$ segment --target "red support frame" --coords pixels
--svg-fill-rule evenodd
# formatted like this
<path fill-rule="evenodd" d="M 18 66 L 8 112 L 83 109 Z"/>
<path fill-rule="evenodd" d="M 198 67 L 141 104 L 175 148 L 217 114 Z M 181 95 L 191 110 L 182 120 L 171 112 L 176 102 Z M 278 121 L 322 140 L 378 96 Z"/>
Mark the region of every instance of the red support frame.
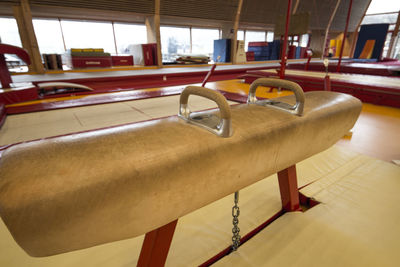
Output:
<path fill-rule="evenodd" d="M 214 73 L 216 67 L 216 63 L 215 65 L 214 63 L 210 70 L 207 74 L 204 80 L 203 81 L 201 86 L 204 87 L 213 73 Z"/>
<path fill-rule="evenodd" d="M 332 91 L 331 88 L 331 84 L 330 77 L 327 73 L 324 79 L 324 90 L 327 91 Z"/>
<path fill-rule="evenodd" d="M 283 170 L 278 172 L 278 179 L 282 204 L 282 207 L 285 212 L 301 211 L 300 204 L 298 187 L 297 182 L 296 165 L 293 165 Z"/>
<path fill-rule="evenodd" d="M 288 5 L 286 17 L 286 22 L 284 39 L 282 47 L 281 61 L 281 65 L 280 72 L 279 74 L 281 79 L 284 79 L 285 77 L 285 72 L 287 56 L 286 54 L 288 39 L 288 34 L 290 21 L 291 13 L 292 0 L 288 0 Z"/>
<path fill-rule="evenodd" d="M 0 54 L 0 83 L 3 89 L 8 88 L 10 88 L 10 84 L 12 83 L 12 80 L 7 66 L 4 54 Z"/>
<path fill-rule="evenodd" d="M 138 262 L 137 267 L 153 267 L 164 266 L 166 261 L 178 219 L 157 229 L 147 233 L 144 240 Z M 245 242 L 272 222 L 278 218 L 285 212 L 301 211 L 300 204 L 300 199 L 297 182 L 296 165 L 293 165 L 277 173 L 278 175 L 278 179 L 282 204 L 282 210 L 276 214 L 262 225 L 241 239 L 243 243 Z M 201 265 L 202 266 L 208 266 L 217 261 L 229 253 L 232 247 L 228 247 L 217 255 Z"/>
<path fill-rule="evenodd" d="M 281 210 L 259 226 L 241 238 L 241 245 L 246 242 L 258 233 L 264 229 L 274 221 L 283 215 L 285 212 L 302 211 L 300 207 L 300 195 L 302 198 L 302 203 L 309 206 L 310 208 L 318 204 L 318 202 L 309 199 L 303 195 L 300 194 L 298 190 L 296 170 L 296 166 L 293 165 L 279 172 L 278 173 L 278 178 L 280 190 L 282 205 L 282 210 Z M 210 266 L 219 260 L 227 255 L 232 251 L 232 247 L 230 246 L 222 251 L 199 266 L 202 267 L 206 267 Z"/>
<path fill-rule="evenodd" d="M 152 231 L 147 233 L 145 236 L 137 265 L 139 267 L 155 267 L 164 266 L 166 261 L 178 219 L 172 222 Z"/>
<path fill-rule="evenodd" d="M 309 67 L 310 62 L 312 58 L 313 53 L 312 52 L 310 49 L 307 49 L 306 55 L 307 53 L 307 58 L 308 58 L 306 63 L 305 66 L 305 70 L 307 71 Z"/>
<path fill-rule="evenodd" d="M 16 55 L 26 63 L 27 63 L 29 66 L 30 62 L 29 54 L 22 48 L 6 44 L 0 44 L 0 85 L 1 83 L 3 89 L 8 88 L 10 87 L 10 83 L 12 83 L 12 81 L 6 62 L 4 55 L 5 54 L 14 54 Z"/>

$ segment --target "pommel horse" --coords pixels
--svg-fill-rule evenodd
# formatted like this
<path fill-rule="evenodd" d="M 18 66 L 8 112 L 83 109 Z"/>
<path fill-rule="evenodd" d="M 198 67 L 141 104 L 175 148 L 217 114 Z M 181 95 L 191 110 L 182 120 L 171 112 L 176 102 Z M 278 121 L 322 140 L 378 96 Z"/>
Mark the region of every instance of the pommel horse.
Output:
<path fill-rule="evenodd" d="M 187 214 L 237 191 L 274 173 L 278 173 L 283 207 L 285 211 L 299 210 L 299 198 L 296 179 L 295 164 L 332 146 L 353 127 L 361 111 L 361 102 L 352 96 L 335 92 L 317 91 L 304 93 L 298 84 L 286 80 L 260 78 L 251 85 L 247 103 L 230 106 L 219 92 L 201 87 L 189 86 L 181 93 L 179 112 L 177 116 L 18 144 L 5 149 L 0 159 L 0 214 L 16 242 L 31 256 L 40 257 L 58 254 L 146 234 L 137 266 L 163 266 L 167 257 L 177 220 Z M 293 91 L 294 95 L 268 100 L 257 100 L 256 91 L 260 85 L 285 88 Z M 219 108 L 200 112 L 191 112 L 187 105 L 191 95 L 198 95 L 216 102 Z"/>

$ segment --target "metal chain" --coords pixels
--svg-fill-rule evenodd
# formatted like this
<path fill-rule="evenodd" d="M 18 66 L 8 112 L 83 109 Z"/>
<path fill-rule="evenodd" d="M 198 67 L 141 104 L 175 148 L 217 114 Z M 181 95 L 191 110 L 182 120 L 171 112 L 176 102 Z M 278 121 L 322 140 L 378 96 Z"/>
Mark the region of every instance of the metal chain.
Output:
<path fill-rule="evenodd" d="M 238 205 L 239 197 L 239 191 L 238 191 L 234 193 L 234 205 L 232 208 L 233 225 L 232 232 L 233 233 L 232 240 L 233 244 L 232 245 L 232 251 L 236 251 L 238 248 L 240 244 L 240 240 L 241 236 L 239 235 L 240 229 L 238 226 L 239 220 L 238 218 L 240 214 L 240 210 Z"/>

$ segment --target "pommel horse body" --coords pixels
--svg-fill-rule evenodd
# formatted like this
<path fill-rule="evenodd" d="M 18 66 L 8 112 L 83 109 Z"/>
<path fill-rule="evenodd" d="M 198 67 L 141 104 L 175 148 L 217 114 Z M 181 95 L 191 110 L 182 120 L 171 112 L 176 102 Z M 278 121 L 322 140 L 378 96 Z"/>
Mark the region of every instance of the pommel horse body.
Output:
<path fill-rule="evenodd" d="M 162 261 L 154 263 L 168 253 L 168 245 L 166 251 L 156 252 L 157 235 L 167 228 L 172 229 L 167 239 L 171 240 L 177 219 L 195 210 L 235 192 L 272 174 L 286 170 L 286 176 L 290 175 L 290 167 L 303 160 L 332 146 L 353 127 L 361 111 L 361 101 L 349 95 L 332 92 L 316 91 L 304 93 L 296 83 L 283 80 L 262 78 L 255 81 L 250 88 L 248 103 L 229 106 L 225 98 L 218 92 L 200 87 L 189 86 L 182 92 L 178 116 L 23 143 L 12 146 L 4 151 L 0 160 L 0 214 L 16 242 L 31 256 L 42 257 L 90 247 L 105 243 L 134 237 L 147 233 L 138 266 L 163 265 Z M 258 100 L 255 95 L 258 85 L 286 88 L 293 91 L 295 95 L 269 100 Z M 190 112 L 187 103 L 190 95 L 200 95 L 216 102 L 219 108 L 200 112 Z M 285 207 L 291 211 L 299 207 Z"/>

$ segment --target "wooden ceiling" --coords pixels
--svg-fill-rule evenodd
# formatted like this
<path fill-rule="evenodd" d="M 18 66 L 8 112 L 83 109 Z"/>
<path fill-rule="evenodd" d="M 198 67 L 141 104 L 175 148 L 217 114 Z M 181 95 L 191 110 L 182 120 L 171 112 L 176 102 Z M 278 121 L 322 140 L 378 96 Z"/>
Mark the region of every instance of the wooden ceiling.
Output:
<path fill-rule="evenodd" d="M 225 22 L 233 21 L 235 16 L 239 0 L 160 0 L 160 13 L 161 17 L 174 17 L 183 19 L 202 19 Z M 155 13 L 155 0 L 93 0 L 89 1 L 75 0 L 29 0 L 30 4 L 34 6 L 48 6 L 70 8 L 76 8 L 107 11 L 130 12 L 137 14 L 150 15 Z M 248 25 L 255 24 L 273 27 L 277 21 L 279 15 L 286 14 L 287 4 L 287 0 L 243 0 L 243 4 L 239 23 Z M 303 13 L 308 12 L 310 15 L 310 30 L 323 30 L 327 27 L 328 22 L 338 0 L 294 0 L 293 1 L 292 9 L 298 1 L 297 13 Z M 354 31 L 362 17 L 367 6 L 370 0 L 353 0 L 353 5 L 349 27 L 349 31 Z M 331 31 L 343 31 L 344 27 L 350 0 L 341 0 L 338 10 L 331 26 Z M 3 3 L 17 4 L 20 0 L 2 0 Z"/>

